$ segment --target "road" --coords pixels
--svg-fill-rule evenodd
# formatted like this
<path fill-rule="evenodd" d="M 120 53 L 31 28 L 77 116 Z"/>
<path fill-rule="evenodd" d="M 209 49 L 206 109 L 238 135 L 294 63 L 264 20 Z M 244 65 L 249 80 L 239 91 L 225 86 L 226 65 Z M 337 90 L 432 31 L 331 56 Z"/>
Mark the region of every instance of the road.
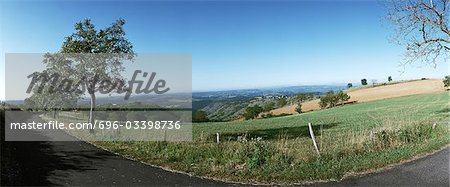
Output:
<path fill-rule="evenodd" d="M 339 182 L 332 182 L 321 184 L 316 184 L 313 186 L 443 186 L 447 187 L 450 186 L 449 175 L 449 166 L 450 148 L 448 147 L 440 151 L 420 159 L 400 165 L 394 167 L 383 171 L 367 175 L 360 177 L 348 178 Z"/>
<path fill-rule="evenodd" d="M 15 168 L 2 168 L 2 172 L 11 172 L 11 180 L 4 180 L 2 174 L 2 185 L 31 185 L 35 186 L 62 185 L 91 186 L 238 186 L 234 184 L 188 176 L 184 174 L 170 172 L 135 161 L 129 160 L 98 148 L 90 144 L 80 141 L 41 141 L 37 142 L 6 142 L 14 145 Z M 430 156 L 377 173 L 355 178 L 351 178 L 338 182 L 321 183 L 313 184 L 313 186 L 449 186 L 449 147 Z M 26 118 L 27 121 L 40 121 L 37 115 Z M 29 136 L 40 136 L 45 139 L 45 134 L 33 134 Z"/>

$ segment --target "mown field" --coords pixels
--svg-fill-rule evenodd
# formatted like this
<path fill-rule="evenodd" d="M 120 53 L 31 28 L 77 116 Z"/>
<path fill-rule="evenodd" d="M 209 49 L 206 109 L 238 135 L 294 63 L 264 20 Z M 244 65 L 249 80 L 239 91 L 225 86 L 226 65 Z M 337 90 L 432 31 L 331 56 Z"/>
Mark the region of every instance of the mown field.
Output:
<path fill-rule="evenodd" d="M 361 172 L 379 168 L 439 149 L 449 144 L 450 98 L 450 92 L 441 92 L 430 94 L 409 96 L 372 102 L 349 105 L 330 109 L 283 117 L 235 122 L 205 123 L 193 124 L 193 142 L 92 142 L 97 145 L 124 156 L 167 168 L 184 172 L 197 176 L 222 179 L 236 182 L 289 184 L 320 180 L 339 179 L 348 174 Z M 308 122 L 313 124 L 320 151 L 320 156 L 316 155 L 307 127 Z M 216 144 L 216 133 L 220 133 L 221 142 Z"/>

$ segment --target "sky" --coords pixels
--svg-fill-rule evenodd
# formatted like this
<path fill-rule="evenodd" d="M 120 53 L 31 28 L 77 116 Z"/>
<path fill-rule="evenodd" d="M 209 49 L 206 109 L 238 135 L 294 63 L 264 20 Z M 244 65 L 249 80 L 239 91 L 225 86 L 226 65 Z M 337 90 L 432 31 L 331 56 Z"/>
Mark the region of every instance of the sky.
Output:
<path fill-rule="evenodd" d="M 304 1 L 129 1 L 2 1 L 0 9 L 0 48 L 1 56 L 0 77 L 2 77 L 0 99 L 4 97 L 4 78 L 5 70 L 4 53 L 34 53 L 55 52 L 59 50 L 65 37 L 74 32 L 74 24 L 85 18 L 90 18 L 98 30 L 107 26 L 119 18 L 124 18 L 126 35 L 137 53 L 180 53 L 192 55 L 192 90 L 197 91 L 218 90 L 297 85 L 357 83 L 363 78 L 384 82 L 390 75 L 395 80 L 419 78 L 424 77 L 441 78 L 448 73 L 448 62 L 439 62 L 436 68 L 419 63 L 404 67 L 399 66 L 405 47 L 390 42 L 389 37 L 393 34 L 388 22 L 384 20 L 385 9 L 379 1 L 342 1 L 336 0 Z"/>

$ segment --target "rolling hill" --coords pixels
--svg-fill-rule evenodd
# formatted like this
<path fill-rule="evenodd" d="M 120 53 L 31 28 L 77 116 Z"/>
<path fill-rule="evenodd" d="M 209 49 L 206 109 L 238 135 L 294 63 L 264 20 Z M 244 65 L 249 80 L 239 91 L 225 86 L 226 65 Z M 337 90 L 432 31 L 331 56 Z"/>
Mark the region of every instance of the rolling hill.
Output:
<path fill-rule="evenodd" d="M 350 101 L 365 102 L 380 100 L 391 98 L 413 95 L 431 93 L 443 91 L 445 90 L 442 80 L 436 79 L 432 79 L 428 80 L 418 80 L 403 82 L 394 83 L 386 85 L 379 85 L 363 87 L 351 89 L 346 91 L 351 97 Z M 319 102 L 319 98 L 314 100 L 302 103 L 302 107 L 303 111 L 311 111 L 320 109 Z M 296 105 L 290 105 L 284 107 L 272 110 L 272 114 L 277 115 L 285 113 L 288 114 L 296 114 L 295 109 Z"/>

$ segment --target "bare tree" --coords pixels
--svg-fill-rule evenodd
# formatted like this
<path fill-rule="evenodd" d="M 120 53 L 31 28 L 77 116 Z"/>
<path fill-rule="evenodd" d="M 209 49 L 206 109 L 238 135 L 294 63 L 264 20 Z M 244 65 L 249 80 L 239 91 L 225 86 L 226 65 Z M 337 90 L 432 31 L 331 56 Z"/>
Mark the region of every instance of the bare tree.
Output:
<path fill-rule="evenodd" d="M 393 0 L 387 4 L 388 10 L 387 18 L 392 22 L 395 29 L 394 41 L 401 45 L 405 45 L 406 47 L 405 60 L 403 64 L 409 64 L 416 61 L 422 62 L 436 66 L 440 60 L 447 60 L 450 55 L 450 30 L 448 26 L 448 15 L 450 0 Z"/>

